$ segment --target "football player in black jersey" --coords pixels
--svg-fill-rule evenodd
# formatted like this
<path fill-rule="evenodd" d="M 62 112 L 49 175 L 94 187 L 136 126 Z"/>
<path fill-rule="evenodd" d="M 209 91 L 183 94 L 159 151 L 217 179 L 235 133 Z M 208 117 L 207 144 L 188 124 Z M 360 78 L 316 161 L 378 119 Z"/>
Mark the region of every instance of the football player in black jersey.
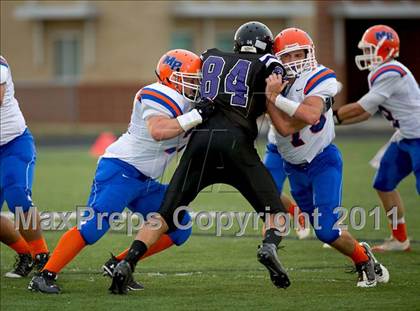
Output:
<path fill-rule="evenodd" d="M 225 183 L 237 188 L 258 213 L 264 213 L 267 217 L 262 216 L 267 228 L 257 254 L 258 260 L 268 269 L 273 284 L 281 289 L 290 286 L 289 279 L 277 256 L 277 250 L 282 235 L 276 226 L 275 215 L 280 212 L 288 213 L 279 199 L 280 195 L 270 174 L 261 161 L 254 146 L 254 141 L 257 135 L 257 126 L 256 119 L 266 111 L 265 79 L 274 72 L 285 77 L 285 70 L 279 61 L 272 55 L 273 36 L 268 27 L 258 22 L 248 22 L 239 27 L 234 36 L 234 53 L 229 53 L 214 49 L 207 50 L 201 56 L 203 62 L 202 66 L 201 101 L 196 107 L 202 119 L 206 121 L 195 128 L 180 162 L 171 180 L 159 213 L 152 223 L 148 223 L 140 230 L 125 259 L 118 264 L 114 271 L 111 292 L 118 294 L 127 293 L 127 283 L 139 259 L 147 250 L 163 233 L 174 230 L 176 220 L 181 219 L 184 211 L 177 213 L 176 208 L 187 206 L 203 188 L 216 183 Z M 181 127 L 190 127 L 197 121 L 192 119 L 182 121 Z"/>

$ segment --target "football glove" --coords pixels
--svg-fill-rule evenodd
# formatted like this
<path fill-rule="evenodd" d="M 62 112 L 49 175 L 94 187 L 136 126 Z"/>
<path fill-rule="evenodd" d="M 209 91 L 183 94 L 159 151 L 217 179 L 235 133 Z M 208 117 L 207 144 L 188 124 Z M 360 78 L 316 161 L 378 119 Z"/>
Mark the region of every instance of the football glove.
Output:
<path fill-rule="evenodd" d="M 213 101 L 209 98 L 203 98 L 197 103 L 196 103 L 194 108 L 196 109 L 202 118 L 202 122 L 204 122 L 213 114 L 215 110 L 215 106 Z"/>

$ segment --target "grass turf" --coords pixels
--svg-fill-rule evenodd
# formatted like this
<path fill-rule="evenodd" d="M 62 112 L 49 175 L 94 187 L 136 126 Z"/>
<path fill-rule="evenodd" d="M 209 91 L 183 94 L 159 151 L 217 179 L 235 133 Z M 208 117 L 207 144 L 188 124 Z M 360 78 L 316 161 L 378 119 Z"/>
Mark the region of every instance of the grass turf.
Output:
<path fill-rule="evenodd" d="M 20 310 L 24 309 L 47 310 L 55 309 L 66 310 L 84 309 L 165 310 L 197 309 L 204 310 L 233 310 L 314 309 L 318 310 L 341 309 L 393 309 L 397 306 L 406 310 L 420 309 L 418 290 L 420 286 L 420 242 L 414 241 L 411 253 L 381 254 L 377 256 L 391 272 L 391 282 L 371 289 L 360 289 L 355 287 L 355 275 L 344 272 L 350 267 L 350 261 L 331 249 L 322 249 L 322 243 L 314 239 L 304 241 L 288 238 L 282 243 L 285 247 L 279 254 L 290 275 L 292 286 L 286 290 L 280 290 L 273 287 L 265 270 L 256 260 L 256 245 L 260 242 L 259 231 L 248 230 L 245 237 L 234 238 L 232 230 L 224 233 L 222 237 L 216 237 L 209 232 L 201 232 L 195 229 L 193 235 L 185 245 L 173 248 L 156 256 L 149 258 L 139 265 L 135 277 L 145 284 L 146 290 L 119 297 L 108 294 L 107 289 L 111 281 L 100 274 L 100 267 L 108 257 L 110 251 L 117 252 L 129 245 L 132 238 L 125 235 L 111 232 L 95 245 L 87 248 L 63 270 L 58 281 L 64 292 L 58 296 L 48 296 L 30 292 L 26 289 L 29 279 L 13 280 L 2 276 L 12 267 L 14 253 L 2 244 L 1 249 L 0 305 L 2 310 Z M 33 199 L 41 210 L 58 211 L 74 210 L 76 205 L 83 205 L 87 198 L 95 168 L 96 160 L 89 157 L 86 149 L 69 149 L 39 148 Z M 367 163 L 384 142 L 385 138 L 372 140 L 341 139 L 336 142 L 343 152 L 344 165 L 343 207 L 361 206 L 367 211 L 379 204 L 371 185 L 374 171 Z M 227 186 L 217 186 L 199 195 L 192 205 L 194 210 L 209 210 L 252 211 L 251 207 L 240 195 Z M 415 241 L 420 235 L 419 198 L 415 191 L 415 181 L 412 175 L 401 183 L 399 188 L 407 209 L 406 218 L 409 234 Z M 361 231 L 351 230 L 356 238 L 371 241 L 383 238 L 389 234 L 382 211 L 380 230 L 373 230 L 373 217 L 369 217 L 366 227 Z M 47 232 L 46 237 L 51 249 L 55 246 L 62 232 Z M 164 182 L 169 179 L 172 169 L 165 174 Z M 259 148 L 263 153 L 263 144 Z"/>

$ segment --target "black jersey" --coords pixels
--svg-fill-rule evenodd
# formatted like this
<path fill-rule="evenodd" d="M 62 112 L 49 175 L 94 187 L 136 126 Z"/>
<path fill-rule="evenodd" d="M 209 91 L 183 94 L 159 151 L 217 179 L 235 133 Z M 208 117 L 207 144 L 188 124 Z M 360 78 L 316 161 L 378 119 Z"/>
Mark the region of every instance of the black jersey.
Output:
<path fill-rule="evenodd" d="M 217 49 L 209 49 L 201 55 L 203 63 L 202 70 L 201 96 L 211 98 L 214 102 L 217 108 L 221 110 L 232 122 L 244 128 L 254 139 L 257 135 L 257 130 L 256 119 L 265 112 L 266 108 L 265 103 L 265 79 L 274 72 L 285 76 L 285 71 L 282 65 L 274 56 L 269 54 L 237 53 L 231 53 L 223 52 Z"/>

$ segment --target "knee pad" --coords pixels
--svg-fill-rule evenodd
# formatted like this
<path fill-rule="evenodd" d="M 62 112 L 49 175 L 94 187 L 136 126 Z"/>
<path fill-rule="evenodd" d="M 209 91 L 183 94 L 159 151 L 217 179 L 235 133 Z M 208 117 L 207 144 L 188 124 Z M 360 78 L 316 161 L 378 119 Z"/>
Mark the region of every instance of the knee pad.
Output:
<path fill-rule="evenodd" d="M 180 222 L 181 225 L 190 227 L 186 229 L 180 229 L 178 228 L 173 231 L 168 233 L 169 236 L 175 245 L 179 246 L 185 243 L 191 235 L 192 231 L 192 224 L 188 224 L 191 222 L 191 217 L 190 215 L 187 211 Z"/>
<path fill-rule="evenodd" d="M 86 244 L 90 245 L 95 243 L 108 231 L 110 226 L 108 217 L 104 217 L 99 220 L 98 213 L 96 210 L 93 218 L 81 224 L 80 228 L 79 230 L 82 236 L 86 243 Z"/>
<path fill-rule="evenodd" d="M 27 212 L 33 205 L 33 203 L 31 197 L 31 190 L 29 189 L 25 189 L 25 187 L 17 185 L 13 186 L 13 185 L 5 188 L 4 191 L 3 195 L 4 199 L 7 203 L 10 211 L 14 213 L 15 213 L 16 207 L 21 207 L 23 211 L 23 212 Z"/>

